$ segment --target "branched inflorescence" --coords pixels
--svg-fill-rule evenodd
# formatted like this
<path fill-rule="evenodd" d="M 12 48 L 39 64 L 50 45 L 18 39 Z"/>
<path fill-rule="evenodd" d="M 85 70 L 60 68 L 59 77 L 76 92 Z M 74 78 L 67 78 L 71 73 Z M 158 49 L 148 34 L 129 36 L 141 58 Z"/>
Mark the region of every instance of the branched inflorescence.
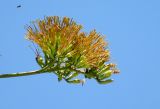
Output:
<path fill-rule="evenodd" d="M 106 84 L 112 82 L 112 79 L 108 79 L 111 75 L 119 72 L 116 68 L 115 64 L 111 63 L 106 64 L 109 60 L 110 56 L 109 51 L 107 48 L 107 43 L 105 42 L 103 37 L 94 30 L 87 34 L 83 32 L 81 32 L 82 26 L 77 24 L 72 19 L 65 17 L 60 19 L 57 15 L 52 17 L 47 17 L 46 16 L 44 20 L 38 20 L 32 24 L 34 25 L 32 26 L 28 26 L 27 31 L 26 38 L 37 44 L 41 49 L 43 53 L 42 57 L 41 55 L 36 56 L 36 58 L 37 62 L 44 72 L 48 72 L 55 73 L 58 77 L 59 82 L 63 79 L 67 81 L 65 82 L 72 83 L 84 83 L 84 79 L 74 79 L 80 74 L 84 75 L 84 77 L 89 79 L 93 78 L 97 80 L 98 83 L 102 84 Z"/>

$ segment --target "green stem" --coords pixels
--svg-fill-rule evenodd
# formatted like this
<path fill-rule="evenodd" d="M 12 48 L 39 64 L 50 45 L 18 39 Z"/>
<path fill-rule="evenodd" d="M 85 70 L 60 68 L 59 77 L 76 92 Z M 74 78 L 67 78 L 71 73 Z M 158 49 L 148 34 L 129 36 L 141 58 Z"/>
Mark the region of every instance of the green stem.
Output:
<path fill-rule="evenodd" d="M 46 66 L 43 68 L 39 70 L 31 71 L 25 72 L 21 72 L 9 74 L 0 74 L 0 78 L 6 78 L 15 77 L 26 76 L 33 75 L 40 74 L 48 72 L 47 68 L 48 69 L 53 63 L 51 63 L 47 66 Z"/>
<path fill-rule="evenodd" d="M 45 71 L 41 69 L 42 70 L 38 70 L 26 72 L 21 72 L 9 74 L 0 74 L 0 78 L 8 78 L 13 77 L 26 76 L 39 74 L 46 73 L 46 71 Z"/>
<path fill-rule="evenodd" d="M 84 74 L 85 73 L 79 70 L 74 69 L 70 67 L 64 68 L 58 68 L 56 67 L 52 69 L 47 69 L 51 66 L 47 66 L 39 70 L 25 72 L 21 72 L 8 74 L 0 74 L 0 78 L 6 78 L 15 77 L 26 76 L 40 74 L 48 72 L 51 72 L 59 70 L 67 69 L 68 68 L 72 71 L 74 71 L 78 73 Z"/>

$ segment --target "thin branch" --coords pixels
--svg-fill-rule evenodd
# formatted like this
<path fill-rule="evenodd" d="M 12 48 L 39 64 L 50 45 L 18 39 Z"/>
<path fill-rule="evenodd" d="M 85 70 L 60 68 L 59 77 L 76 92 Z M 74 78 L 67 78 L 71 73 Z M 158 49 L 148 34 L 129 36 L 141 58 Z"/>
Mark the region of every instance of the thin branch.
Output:
<path fill-rule="evenodd" d="M 26 72 L 21 72 L 9 74 L 0 74 L 0 78 L 8 78 L 13 77 L 26 76 L 39 74 L 46 73 L 46 71 L 45 71 L 41 69 L 42 70 L 38 70 Z"/>

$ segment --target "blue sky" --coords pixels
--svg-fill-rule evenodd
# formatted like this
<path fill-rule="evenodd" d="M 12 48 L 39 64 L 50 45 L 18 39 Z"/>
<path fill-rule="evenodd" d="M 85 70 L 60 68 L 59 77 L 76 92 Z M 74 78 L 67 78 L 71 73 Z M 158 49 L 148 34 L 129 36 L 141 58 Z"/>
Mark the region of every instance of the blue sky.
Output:
<path fill-rule="evenodd" d="M 76 109 L 150 109 L 159 109 L 160 107 L 159 103 L 160 99 L 160 87 L 159 85 L 160 81 L 159 77 L 160 77 L 159 69 L 160 65 L 160 42 L 159 44 L 160 36 L 160 9 L 160 0 L 82 0 L 78 1 L 74 0 L 1 0 L 0 7 L 0 11 L 1 15 L 0 20 L 0 55 L 0 73 L 13 73 L 23 71 L 27 71 L 39 69 L 39 68 L 35 61 L 34 53 L 33 53 L 28 46 L 32 44 L 24 38 L 26 33 L 25 25 L 30 24 L 30 22 L 38 18 L 44 18 L 44 16 L 67 16 L 72 18 L 80 24 L 84 26 L 84 31 L 88 32 L 91 30 L 95 29 L 100 33 L 107 36 L 106 39 L 109 43 L 109 48 L 111 52 L 111 62 L 117 63 L 118 67 L 121 71 L 120 75 L 111 76 L 115 81 L 108 85 L 99 85 L 95 80 L 87 80 L 85 86 L 68 84 L 63 81 L 59 83 L 56 76 L 51 74 L 45 74 L 25 77 L 4 79 L 0 79 L 0 109 Z M 20 4 L 23 6 L 17 9 L 16 6 Z"/>

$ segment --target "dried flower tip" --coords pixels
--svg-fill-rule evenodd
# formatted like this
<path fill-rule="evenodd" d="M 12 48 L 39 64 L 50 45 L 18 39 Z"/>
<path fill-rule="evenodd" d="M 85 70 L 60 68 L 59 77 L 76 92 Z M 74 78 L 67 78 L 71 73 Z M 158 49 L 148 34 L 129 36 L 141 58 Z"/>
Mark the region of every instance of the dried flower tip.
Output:
<path fill-rule="evenodd" d="M 120 73 L 120 70 L 113 70 L 113 74 L 116 74 Z"/>

